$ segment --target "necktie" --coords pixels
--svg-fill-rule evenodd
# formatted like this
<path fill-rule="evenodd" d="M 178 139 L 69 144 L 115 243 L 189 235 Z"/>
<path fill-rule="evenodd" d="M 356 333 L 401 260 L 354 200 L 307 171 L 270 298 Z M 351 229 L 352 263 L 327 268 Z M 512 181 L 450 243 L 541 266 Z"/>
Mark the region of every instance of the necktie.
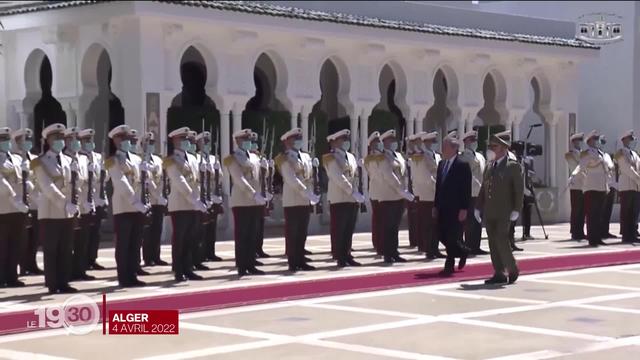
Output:
<path fill-rule="evenodd" d="M 445 163 L 443 170 L 443 179 L 446 179 L 449 169 L 450 165 L 450 160 L 446 160 Z"/>

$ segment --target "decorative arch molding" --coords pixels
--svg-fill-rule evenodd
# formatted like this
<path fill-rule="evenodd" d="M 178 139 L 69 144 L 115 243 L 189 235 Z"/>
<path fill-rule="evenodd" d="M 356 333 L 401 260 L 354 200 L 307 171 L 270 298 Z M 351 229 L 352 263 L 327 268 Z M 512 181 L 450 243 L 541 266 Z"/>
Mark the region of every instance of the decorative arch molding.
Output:
<path fill-rule="evenodd" d="M 288 84 L 290 69 L 289 65 L 280 54 L 278 50 L 272 45 L 266 45 L 255 50 L 250 56 L 252 66 L 251 71 L 255 68 L 261 55 L 266 55 L 274 66 L 276 74 L 274 93 L 276 98 L 288 109 L 292 110 L 292 102 L 288 94 Z M 249 73 L 252 78 L 250 83 L 253 84 L 253 70 Z"/>

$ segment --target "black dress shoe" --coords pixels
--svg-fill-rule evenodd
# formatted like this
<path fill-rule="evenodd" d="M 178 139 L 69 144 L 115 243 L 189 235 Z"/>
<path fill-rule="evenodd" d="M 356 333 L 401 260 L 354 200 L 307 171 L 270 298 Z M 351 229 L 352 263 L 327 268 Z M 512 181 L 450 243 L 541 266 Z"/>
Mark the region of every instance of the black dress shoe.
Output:
<path fill-rule="evenodd" d="M 155 265 L 160 266 L 168 266 L 169 264 L 169 263 L 160 259 L 154 261 Z"/>
<path fill-rule="evenodd" d="M 511 273 L 508 276 L 508 284 L 512 284 L 515 283 L 519 276 L 519 271 L 515 271 L 517 272 Z"/>
<path fill-rule="evenodd" d="M 219 262 L 223 260 L 222 258 L 215 255 L 212 255 L 207 258 L 208 261 L 215 262 Z"/>
<path fill-rule="evenodd" d="M 258 258 L 270 258 L 271 256 L 263 251 L 258 251 L 257 254 Z"/>
<path fill-rule="evenodd" d="M 256 260 L 254 262 L 254 266 L 263 266 L 264 264 L 263 262 Z"/>
<path fill-rule="evenodd" d="M 446 268 L 439 272 L 439 276 L 444 277 L 449 277 L 453 275 L 454 271 L 455 270 L 448 268 Z"/>
<path fill-rule="evenodd" d="M 176 282 L 183 282 L 187 280 L 184 275 L 175 275 L 174 278 Z"/>
<path fill-rule="evenodd" d="M 93 270 L 104 270 L 107 269 L 103 266 L 97 263 L 95 263 L 90 266 L 90 268 Z"/>
<path fill-rule="evenodd" d="M 77 289 L 68 285 L 65 286 L 58 289 L 59 293 L 66 294 L 73 293 L 77 293 L 78 291 Z"/>
<path fill-rule="evenodd" d="M 433 260 L 437 259 L 437 256 L 432 254 L 426 254 L 425 257 L 426 260 Z"/>
<path fill-rule="evenodd" d="M 247 269 L 247 272 L 252 275 L 265 275 L 265 272 L 254 267 Z"/>
<path fill-rule="evenodd" d="M 601 240 L 596 244 L 604 246 L 608 246 L 608 244 Z"/>
<path fill-rule="evenodd" d="M 477 255 L 486 255 L 490 254 L 490 253 L 481 249 L 475 249 L 470 252 L 470 254 Z"/>
<path fill-rule="evenodd" d="M 88 281 L 95 280 L 96 278 L 95 276 L 89 275 L 85 273 L 86 274 L 81 274 L 78 278 L 79 280 Z"/>
<path fill-rule="evenodd" d="M 443 259 L 445 259 L 447 256 L 439 252 L 435 254 L 436 258 Z"/>
<path fill-rule="evenodd" d="M 397 255 L 393 257 L 393 259 L 395 262 L 404 263 L 408 261 L 404 258 L 403 258 L 398 255 Z"/>
<path fill-rule="evenodd" d="M 48 288 L 48 293 L 51 294 L 56 294 L 58 293 L 58 289 L 52 288 Z"/>
<path fill-rule="evenodd" d="M 313 266 L 305 263 L 298 266 L 299 269 L 303 271 L 312 271 L 317 269 Z"/>
<path fill-rule="evenodd" d="M 136 273 L 139 276 L 150 275 L 150 273 L 142 269 L 138 269 Z"/>
<path fill-rule="evenodd" d="M 343 268 L 347 266 L 347 262 L 343 260 L 338 260 L 337 263 L 337 267 L 339 268 Z"/>
<path fill-rule="evenodd" d="M 522 239 L 525 240 L 535 240 L 535 238 L 529 234 L 528 235 L 524 235 Z"/>
<path fill-rule="evenodd" d="M 506 284 L 508 280 L 507 279 L 504 275 L 500 276 L 501 275 L 494 275 L 493 277 L 484 281 L 484 283 L 489 285 L 494 284 Z"/>
<path fill-rule="evenodd" d="M 156 265 L 154 261 L 145 261 L 144 263 L 144 267 L 154 267 Z"/>
<path fill-rule="evenodd" d="M 142 287 L 146 286 L 146 283 L 137 279 L 133 279 L 128 285 L 128 287 Z"/>
<path fill-rule="evenodd" d="M 384 263 L 388 264 L 392 264 L 394 263 L 394 259 L 391 257 L 389 257 L 385 256 L 384 259 Z"/>
<path fill-rule="evenodd" d="M 11 288 L 25 287 L 25 283 L 19 280 L 15 280 L 6 283 L 6 287 Z"/>
<path fill-rule="evenodd" d="M 313 260 L 305 256 L 304 259 L 305 262 L 312 262 Z"/>
<path fill-rule="evenodd" d="M 512 245 L 511 248 L 512 248 L 512 252 L 521 252 L 525 250 L 514 245 Z"/>
<path fill-rule="evenodd" d="M 190 273 L 185 274 L 185 277 L 189 280 L 194 280 L 196 281 L 203 280 L 203 277 L 193 272 L 188 272 Z"/>
<path fill-rule="evenodd" d="M 467 257 L 466 255 L 461 257 L 460 258 L 458 265 L 458 270 L 462 270 L 466 265 Z"/>
<path fill-rule="evenodd" d="M 30 270 L 31 273 L 37 275 L 43 275 L 44 273 L 45 272 L 41 269 L 37 267 L 34 267 L 36 268 Z"/>
<path fill-rule="evenodd" d="M 305 249 L 304 251 L 304 255 L 310 255 L 314 254 L 312 252 Z"/>
<path fill-rule="evenodd" d="M 298 270 L 298 266 L 296 265 L 288 265 L 288 271 L 292 272 L 296 272 Z"/>
<path fill-rule="evenodd" d="M 237 272 L 239 277 L 243 277 L 244 276 L 248 274 L 246 273 L 248 273 L 246 269 L 238 269 L 238 271 Z"/>
<path fill-rule="evenodd" d="M 203 271 L 210 270 L 210 268 L 202 264 L 198 264 L 194 265 L 194 267 L 196 270 Z"/>
<path fill-rule="evenodd" d="M 356 261 L 352 258 L 350 258 L 345 262 L 350 266 L 361 266 L 362 264 Z"/>
<path fill-rule="evenodd" d="M 603 239 L 614 239 L 618 238 L 617 236 L 610 233 L 608 233 L 603 235 Z"/>
<path fill-rule="evenodd" d="M 590 242 L 588 246 L 590 247 L 594 247 L 594 248 L 599 246 L 599 245 L 598 243 L 594 243 Z"/>

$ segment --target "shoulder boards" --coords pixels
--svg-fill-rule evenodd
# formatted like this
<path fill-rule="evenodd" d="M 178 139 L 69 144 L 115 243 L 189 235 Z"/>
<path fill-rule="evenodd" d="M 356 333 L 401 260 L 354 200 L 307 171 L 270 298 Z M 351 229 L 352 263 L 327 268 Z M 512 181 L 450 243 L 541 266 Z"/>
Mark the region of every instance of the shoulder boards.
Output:
<path fill-rule="evenodd" d="M 111 156 L 105 160 L 105 166 L 106 168 L 110 168 L 115 165 L 116 161 L 116 160 L 115 156 Z"/>
<path fill-rule="evenodd" d="M 621 148 L 615 153 L 614 157 L 617 161 L 618 160 L 625 157 L 625 154 L 624 149 Z"/>
<path fill-rule="evenodd" d="M 162 168 L 165 169 L 166 169 L 173 164 L 175 160 L 174 159 L 173 155 L 170 155 L 162 159 Z"/>
<path fill-rule="evenodd" d="M 335 160 L 334 154 L 332 153 L 327 153 L 322 156 L 322 163 L 326 165 L 328 165 L 328 163 L 334 160 Z"/>
<path fill-rule="evenodd" d="M 235 160 L 234 156 L 232 155 L 227 155 L 223 160 L 223 164 L 225 167 L 229 167 Z"/>
<path fill-rule="evenodd" d="M 589 151 L 587 150 L 583 150 L 582 152 L 581 150 L 580 156 L 581 158 L 588 157 L 589 155 Z"/>
<path fill-rule="evenodd" d="M 281 165 L 288 160 L 288 157 L 283 153 L 281 153 L 277 155 L 274 160 L 276 167 L 280 168 Z"/>
<path fill-rule="evenodd" d="M 30 168 L 31 170 L 35 170 L 37 167 L 41 166 L 41 161 L 40 157 L 38 157 L 30 161 Z"/>
<path fill-rule="evenodd" d="M 420 153 L 422 154 L 413 154 L 409 156 L 409 159 L 414 162 L 422 160 L 424 158 L 424 154 Z"/>
<path fill-rule="evenodd" d="M 567 152 L 564 155 L 565 159 L 568 160 L 569 160 L 573 158 L 573 155 L 571 151 Z"/>

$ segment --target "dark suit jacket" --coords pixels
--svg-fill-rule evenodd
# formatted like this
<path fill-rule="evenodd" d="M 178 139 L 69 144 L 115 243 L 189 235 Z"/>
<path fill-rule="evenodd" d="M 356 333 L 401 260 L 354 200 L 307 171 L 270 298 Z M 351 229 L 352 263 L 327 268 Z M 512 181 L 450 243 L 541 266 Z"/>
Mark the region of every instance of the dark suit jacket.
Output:
<path fill-rule="evenodd" d="M 472 174 L 469 165 L 457 156 L 451 166 L 445 179 L 443 179 L 443 171 L 445 160 L 440 161 L 437 172 L 436 189 L 434 204 L 441 216 L 455 216 L 457 217 L 459 210 L 466 210 L 469 208 L 471 199 L 471 190 Z M 468 216 L 473 216 L 473 214 L 468 214 Z M 447 221 L 451 219 L 441 219 Z"/>

